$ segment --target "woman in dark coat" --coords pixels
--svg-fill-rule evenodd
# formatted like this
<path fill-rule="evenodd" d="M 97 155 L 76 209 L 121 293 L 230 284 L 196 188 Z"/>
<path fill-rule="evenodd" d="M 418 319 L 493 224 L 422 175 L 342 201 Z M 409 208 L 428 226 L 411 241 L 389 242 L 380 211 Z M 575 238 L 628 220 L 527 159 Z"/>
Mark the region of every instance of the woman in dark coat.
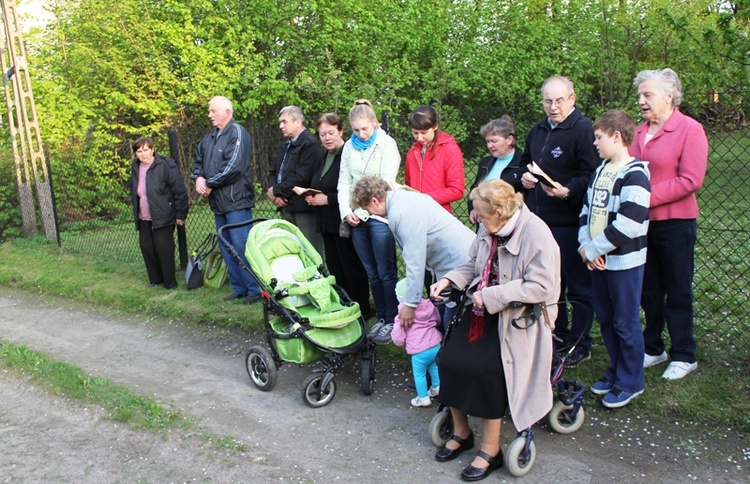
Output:
<path fill-rule="evenodd" d="M 189 209 L 187 194 L 180 172 L 174 160 L 155 153 L 152 140 L 148 138 L 140 138 L 132 145 L 136 156 L 131 167 L 131 192 L 135 222 L 139 235 L 139 242 L 149 278 L 149 286 L 155 286 L 163 283 L 165 288 L 170 290 L 178 288 L 175 276 L 174 233 L 175 224 L 184 225 Z"/>
<path fill-rule="evenodd" d="M 316 129 L 322 143 L 326 150 L 326 155 L 312 179 L 311 187 L 321 192 L 306 196 L 307 203 L 317 208 L 318 227 L 323 236 L 326 263 L 330 273 L 335 276 L 337 282 L 353 300 L 359 303 L 362 314 L 367 318 L 371 311 L 369 300 L 369 284 L 367 274 L 354 248 L 351 238 L 340 236 L 341 220 L 338 201 L 338 182 L 342 148 L 346 142 L 343 138 L 344 123 L 335 113 L 328 113 L 321 116 L 316 123 Z"/>
<path fill-rule="evenodd" d="M 522 150 L 516 149 L 517 133 L 516 128 L 509 115 L 505 115 L 500 118 L 491 121 L 483 126 L 480 131 L 481 136 L 485 139 L 487 148 L 491 155 L 479 161 L 476 179 L 469 191 L 475 188 L 486 179 L 502 179 L 511 185 L 517 192 L 521 188 L 521 174 L 527 170 L 520 165 Z M 472 201 L 467 197 L 468 208 L 471 223 L 477 224 L 477 215 L 473 207 Z"/>

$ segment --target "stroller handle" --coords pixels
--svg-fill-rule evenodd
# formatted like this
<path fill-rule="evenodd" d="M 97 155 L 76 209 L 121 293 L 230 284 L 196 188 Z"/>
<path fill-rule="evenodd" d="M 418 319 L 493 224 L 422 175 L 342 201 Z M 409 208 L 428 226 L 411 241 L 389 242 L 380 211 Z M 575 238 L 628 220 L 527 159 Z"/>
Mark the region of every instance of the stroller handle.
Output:
<path fill-rule="evenodd" d="M 217 234 L 220 241 L 224 246 L 235 258 L 240 258 L 233 246 L 226 238 L 224 235 L 226 231 L 264 221 L 269 220 L 267 217 L 259 217 L 257 218 L 253 218 L 239 223 L 231 224 L 227 224 L 222 226 L 217 230 Z"/>

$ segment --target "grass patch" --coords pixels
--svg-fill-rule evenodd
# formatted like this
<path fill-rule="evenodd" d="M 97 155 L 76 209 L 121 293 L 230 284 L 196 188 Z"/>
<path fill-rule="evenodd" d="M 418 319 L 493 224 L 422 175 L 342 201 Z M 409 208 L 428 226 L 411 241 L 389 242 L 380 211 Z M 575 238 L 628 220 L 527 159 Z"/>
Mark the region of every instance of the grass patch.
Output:
<path fill-rule="evenodd" d="M 600 398 L 586 392 L 584 403 L 587 414 L 594 413 L 604 420 L 615 414 L 621 419 L 646 417 L 655 421 L 701 423 L 707 427 L 730 428 L 746 433 L 750 432 L 750 378 L 747 373 L 750 368 L 750 358 L 733 358 L 725 353 L 708 353 L 699 348 L 698 355 L 699 365 L 697 371 L 682 380 L 670 381 L 660 378 L 666 367 L 666 363 L 645 369 L 645 392 L 622 409 L 608 410 L 599 403 Z M 573 369 L 565 369 L 565 377 L 589 384 L 601 378 L 609 363 L 609 358 L 595 322 L 596 330 L 592 331 L 593 343 L 591 360 Z"/>
<path fill-rule="evenodd" d="M 260 332 L 263 328 L 262 307 L 222 302 L 222 298 L 229 290 L 219 291 L 203 288 L 187 292 L 182 285 L 177 291 L 166 291 L 162 288 L 148 288 L 145 270 L 141 261 L 131 263 L 97 257 L 78 255 L 38 239 L 19 239 L 0 245 L 0 257 L 6 264 L 0 264 L 0 286 L 14 287 L 39 294 L 49 294 L 96 305 L 121 314 L 147 314 L 164 319 L 229 328 L 240 328 L 249 332 Z M 646 393 L 625 408 L 617 410 L 617 416 L 703 423 L 708 428 L 729 428 L 750 433 L 750 341 L 747 331 L 741 331 L 747 324 L 747 320 L 738 320 L 730 305 L 726 315 L 711 308 L 711 319 L 696 320 L 696 334 L 698 338 L 698 371 L 689 377 L 676 382 L 668 382 L 660 378 L 663 367 L 646 369 Z M 596 325 L 591 334 L 595 339 L 593 360 L 565 373 L 589 385 L 600 378 L 609 360 Z M 408 371 L 409 360 L 403 349 L 389 345 L 378 348 L 378 362 L 393 363 Z M 585 402 L 586 410 L 607 419 L 612 411 L 604 409 L 594 397 L 587 393 Z M 720 288 L 725 284 L 717 283 L 714 292 L 732 300 L 742 295 Z M 230 450 L 234 447 L 231 438 L 219 445 Z M 254 340 L 261 342 L 264 338 L 257 336 Z M 727 310 L 726 300 L 720 304 Z M 696 291 L 701 307 L 700 292 Z"/>
<path fill-rule="evenodd" d="M 112 384 L 109 379 L 86 374 L 80 369 L 67 363 L 54 361 L 40 353 L 21 346 L 6 342 L 0 342 L 0 366 L 19 377 L 29 378 L 32 382 L 56 395 L 64 396 L 83 403 L 97 405 L 105 409 L 112 420 L 124 423 L 136 428 L 158 431 L 173 428 L 189 429 L 191 425 L 190 420 L 179 412 L 166 409 L 152 398 L 135 394 L 124 387 Z"/>

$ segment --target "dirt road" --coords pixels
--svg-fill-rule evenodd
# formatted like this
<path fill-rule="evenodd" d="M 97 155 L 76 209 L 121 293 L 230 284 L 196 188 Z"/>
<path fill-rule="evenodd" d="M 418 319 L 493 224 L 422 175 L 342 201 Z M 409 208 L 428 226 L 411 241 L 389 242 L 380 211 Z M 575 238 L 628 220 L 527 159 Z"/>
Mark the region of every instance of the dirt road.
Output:
<path fill-rule="evenodd" d="M 151 395 L 168 407 L 178 409 L 197 423 L 191 431 L 173 430 L 166 436 L 129 428 L 109 420 L 100 407 L 86 407 L 5 374 L 0 379 L 0 482 L 335 482 L 459 482 L 458 475 L 474 454 L 446 463 L 435 463 L 427 429 L 436 408 L 411 409 L 407 374 L 380 367 L 373 396 L 362 396 L 354 369 L 337 377 L 338 394 L 329 406 L 312 410 L 299 397 L 308 370 L 291 365 L 282 366 L 276 388 L 267 394 L 253 388 L 244 370 L 244 351 L 262 340 L 211 328 L 194 330 L 176 321 L 165 321 L 144 317 L 117 318 L 97 309 L 59 299 L 40 297 L 3 288 L 0 294 L 0 338 L 46 353 L 50 358 L 71 363 L 96 376 L 106 377 L 140 394 Z M 527 480 L 531 482 L 687 482 L 748 482 L 750 453 L 747 436 L 720 430 L 707 434 L 707 429 L 684 422 L 652 422 L 642 419 L 621 419 L 616 412 L 591 412 L 584 427 L 573 436 L 556 435 L 545 425 L 536 426 L 537 461 Z M 235 437 L 245 450 L 238 452 L 213 445 L 205 436 Z M 516 434 L 509 421 L 503 424 L 503 449 Z M 503 468 L 488 478 L 487 482 L 516 480 Z M 599 405 L 589 398 L 586 406 Z"/>

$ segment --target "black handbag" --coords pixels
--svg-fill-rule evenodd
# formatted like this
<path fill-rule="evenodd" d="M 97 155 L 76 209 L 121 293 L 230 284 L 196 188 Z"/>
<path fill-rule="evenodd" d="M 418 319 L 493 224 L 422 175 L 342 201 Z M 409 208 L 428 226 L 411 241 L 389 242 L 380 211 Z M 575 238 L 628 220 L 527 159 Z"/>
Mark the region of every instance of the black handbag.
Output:
<path fill-rule="evenodd" d="M 204 278 L 204 270 L 203 259 L 205 259 L 216 244 L 217 240 L 216 234 L 211 233 L 201 242 L 196 250 L 191 253 L 185 272 L 186 286 L 187 290 L 195 289 L 203 286 Z"/>

